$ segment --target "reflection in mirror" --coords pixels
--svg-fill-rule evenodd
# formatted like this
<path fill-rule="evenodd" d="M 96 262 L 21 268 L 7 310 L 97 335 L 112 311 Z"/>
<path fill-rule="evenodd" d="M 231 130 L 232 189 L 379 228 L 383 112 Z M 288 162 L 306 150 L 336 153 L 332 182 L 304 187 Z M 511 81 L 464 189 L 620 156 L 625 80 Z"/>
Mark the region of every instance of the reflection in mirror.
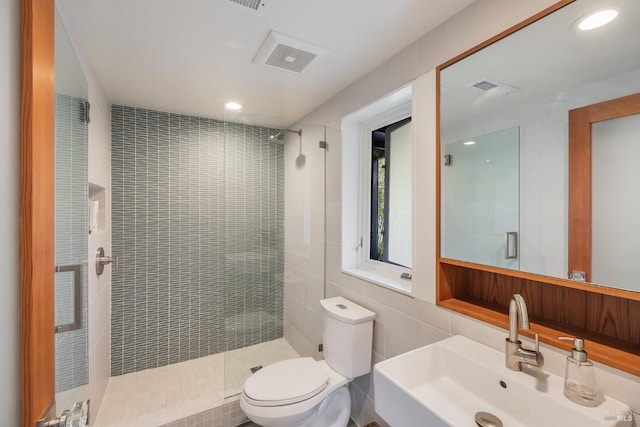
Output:
<path fill-rule="evenodd" d="M 519 187 L 519 128 L 515 127 L 485 135 L 450 143 L 443 146 L 442 153 L 445 159 L 441 180 L 443 198 L 441 206 L 443 212 L 441 224 L 442 230 L 442 256 L 472 262 L 513 269 L 518 269 L 519 265 L 517 252 Z"/>
<path fill-rule="evenodd" d="M 634 93 L 640 92 L 640 3 L 636 0 L 612 0 L 606 4 L 618 11 L 618 16 L 607 25 L 587 31 L 579 30 L 580 19 L 603 7 L 600 0 L 576 0 L 551 14 L 444 68 L 441 72 L 441 152 L 446 153 L 446 145 L 513 127 L 520 127 L 519 189 L 520 193 L 518 220 L 518 263 L 503 267 L 565 279 L 569 270 L 569 232 L 568 195 L 570 191 L 568 179 L 568 112 L 573 109 Z M 618 239 L 615 250 L 602 249 L 599 242 L 594 242 L 594 265 L 600 263 L 609 264 L 611 257 L 620 257 L 621 253 L 638 253 L 637 247 L 623 247 Z M 605 218 L 600 216 L 594 228 L 604 225 L 605 229 L 593 234 L 608 235 L 612 224 L 621 224 L 625 209 L 611 209 L 610 201 L 603 200 L 597 204 L 607 206 Z M 451 197 L 448 186 L 442 186 L 442 224 L 451 223 L 453 216 L 461 213 L 446 206 Z M 625 287 L 618 277 L 597 276 L 594 272 L 594 281 L 610 286 Z M 443 256 L 464 260 L 469 260 L 449 251 L 445 229 L 441 249 Z M 474 258 L 475 262 L 494 265 L 496 252 L 495 248 L 482 255 L 485 259 Z M 638 276 L 627 268 L 638 261 L 615 266 L 616 273 Z M 594 183 L 594 188 L 618 188 L 622 183 L 610 184 Z M 502 232 L 510 225 L 496 221 L 493 232 Z M 450 168 L 442 165 L 442 180 L 447 179 Z M 631 228 L 638 227 L 639 221 L 635 215 Z"/>
<path fill-rule="evenodd" d="M 593 226 L 591 280 L 597 283 L 613 283 L 625 289 L 640 291 L 640 264 L 637 259 L 640 252 L 640 200 L 637 196 L 640 179 L 640 168 L 636 165 L 640 155 L 640 145 L 637 140 L 640 133 L 640 113 L 592 124 L 592 222 Z M 608 220 L 614 216 L 619 220 L 613 221 Z"/>
<path fill-rule="evenodd" d="M 60 410 L 70 408 L 74 402 L 88 399 L 88 306 L 87 302 L 88 262 L 88 219 L 87 148 L 88 142 L 87 111 L 88 85 L 60 17 L 56 12 L 55 31 L 55 243 L 55 319 L 56 323 L 55 348 L 55 369 L 56 403 Z"/>

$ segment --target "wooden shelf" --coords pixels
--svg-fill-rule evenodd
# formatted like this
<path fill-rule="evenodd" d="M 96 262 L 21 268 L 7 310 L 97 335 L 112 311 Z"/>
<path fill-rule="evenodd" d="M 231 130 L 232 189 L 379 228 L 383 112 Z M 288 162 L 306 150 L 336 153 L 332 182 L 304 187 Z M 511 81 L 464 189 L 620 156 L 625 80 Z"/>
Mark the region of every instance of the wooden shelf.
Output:
<path fill-rule="evenodd" d="M 523 331 L 523 335 L 532 337 L 534 332 L 539 332 L 540 340 L 547 344 L 570 351 L 571 345 L 556 339 L 561 336 L 580 336 L 585 338 L 587 350 L 591 359 L 635 375 L 640 375 L 640 296 L 635 293 L 516 271 L 447 259 L 440 259 L 438 263 L 437 305 L 508 330 L 508 307 L 512 294 L 519 293 L 525 298 L 532 325 L 530 331 Z"/>

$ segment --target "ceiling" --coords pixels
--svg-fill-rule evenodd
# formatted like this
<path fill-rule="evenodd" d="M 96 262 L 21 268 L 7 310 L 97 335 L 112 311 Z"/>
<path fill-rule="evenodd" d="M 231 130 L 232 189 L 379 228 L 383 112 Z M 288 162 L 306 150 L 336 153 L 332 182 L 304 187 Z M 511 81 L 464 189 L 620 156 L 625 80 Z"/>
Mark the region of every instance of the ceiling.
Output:
<path fill-rule="evenodd" d="M 265 5 L 260 14 L 226 0 L 56 0 L 58 9 L 76 48 L 111 103 L 223 119 L 231 115 L 224 110 L 224 102 L 235 101 L 243 105 L 240 121 L 276 127 L 284 127 L 303 117 L 353 82 L 471 3 L 474 0 L 264 0 Z M 329 52 L 318 57 L 300 74 L 256 64 L 252 61 L 271 30 L 326 48 Z"/>

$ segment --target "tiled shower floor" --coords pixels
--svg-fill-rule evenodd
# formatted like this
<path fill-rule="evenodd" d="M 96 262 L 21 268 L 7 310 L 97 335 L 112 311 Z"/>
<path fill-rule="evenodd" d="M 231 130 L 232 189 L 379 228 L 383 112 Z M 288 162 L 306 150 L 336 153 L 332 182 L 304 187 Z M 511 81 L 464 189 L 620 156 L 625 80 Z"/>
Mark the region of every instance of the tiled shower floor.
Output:
<path fill-rule="evenodd" d="M 250 368 L 259 365 L 265 366 L 274 362 L 298 356 L 297 352 L 282 338 L 276 340 L 224 353 L 201 358 L 168 366 L 147 370 L 111 378 L 94 427 L 123 427 L 127 426 L 146 427 L 154 427 L 187 417 L 221 405 L 234 399 L 224 397 L 236 395 L 241 391 L 242 384 L 251 373 Z"/>

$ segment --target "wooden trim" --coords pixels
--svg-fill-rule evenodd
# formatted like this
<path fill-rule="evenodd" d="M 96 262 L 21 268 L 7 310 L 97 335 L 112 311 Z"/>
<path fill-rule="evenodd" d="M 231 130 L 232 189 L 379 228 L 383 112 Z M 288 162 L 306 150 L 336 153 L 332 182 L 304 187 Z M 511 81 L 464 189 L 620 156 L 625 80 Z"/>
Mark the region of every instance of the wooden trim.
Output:
<path fill-rule="evenodd" d="M 569 190 L 568 199 L 568 272 L 579 271 L 585 272 L 585 279 L 590 282 L 591 276 L 591 255 L 592 225 L 591 187 L 591 132 L 588 111 L 583 109 L 569 111 L 569 131 L 568 150 L 569 154 L 568 179 L 568 186 Z"/>
<path fill-rule="evenodd" d="M 475 270 L 488 272 L 525 280 L 543 282 L 546 284 L 590 292 L 599 294 L 628 299 L 636 301 L 640 301 L 640 293 L 588 283 L 580 282 L 516 270 L 510 270 L 498 267 L 445 258 L 440 258 L 439 263 L 443 265 L 449 265 L 469 268 Z"/>
<path fill-rule="evenodd" d="M 54 344 L 54 118 L 54 0 L 22 0 L 22 19 L 21 150 L 21 298 L 22 319 L 21 340 L 21 390 L 22 404 L 21 415 L 23 427 L 31 426 L 44 415 L 55 399 Z"/>
<path fill-rule="evenodd" d="M 592 165 L 591 127 L 593 123 L 636 114 L 640 114 L 640 93 L 590 105 L 569 111 L 569 191 L 568 210 L 569 236 L 568 253 L 569 271 L 585 271 L 587 281 L 591 281 L 592 251 Z"/>

